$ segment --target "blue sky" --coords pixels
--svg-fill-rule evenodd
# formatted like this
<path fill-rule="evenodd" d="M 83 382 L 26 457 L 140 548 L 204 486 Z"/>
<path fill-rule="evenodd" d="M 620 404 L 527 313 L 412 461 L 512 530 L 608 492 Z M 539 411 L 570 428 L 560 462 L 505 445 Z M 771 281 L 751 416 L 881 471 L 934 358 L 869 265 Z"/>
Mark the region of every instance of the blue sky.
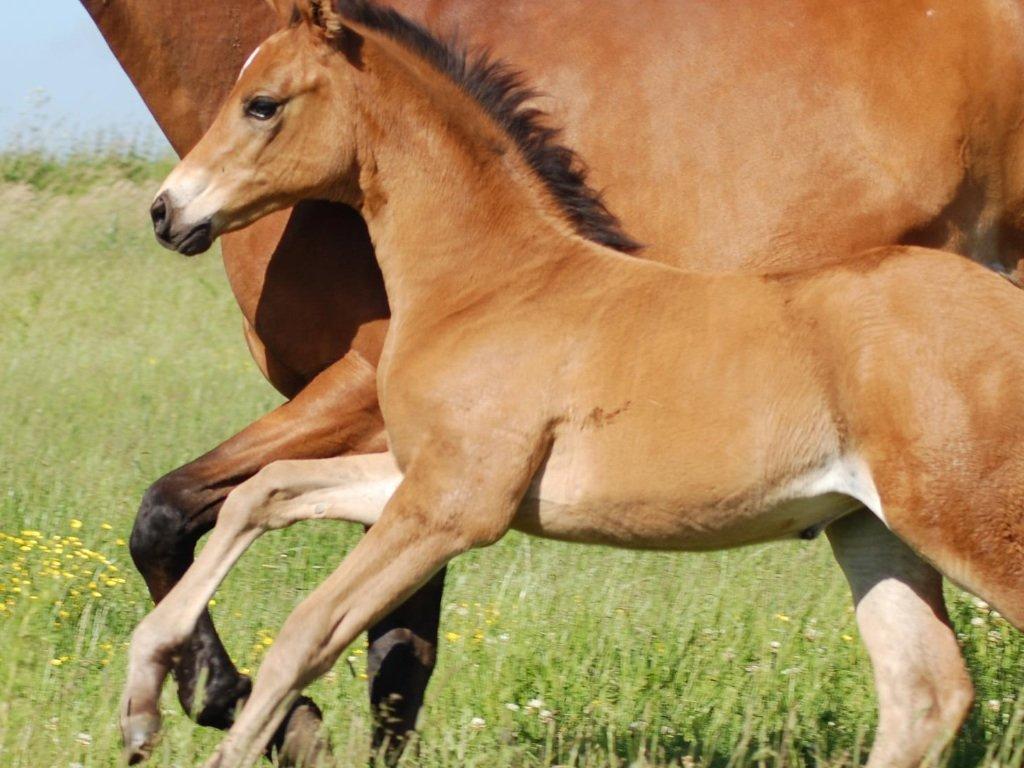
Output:
<path fill-rule="evenodd" d="M 32 134 L 45 144 L 57 147 L 66 146 L 71 139 L 90 140 L 98 134 L 113 134 L 130 139 L 136 137 L 161 145 L 160 134 L 148 112 L 78 0 L 25 0 L 4 4 L 5 17 L 0 32 L 0 147 L 9 145 L 17 135 Z"/>

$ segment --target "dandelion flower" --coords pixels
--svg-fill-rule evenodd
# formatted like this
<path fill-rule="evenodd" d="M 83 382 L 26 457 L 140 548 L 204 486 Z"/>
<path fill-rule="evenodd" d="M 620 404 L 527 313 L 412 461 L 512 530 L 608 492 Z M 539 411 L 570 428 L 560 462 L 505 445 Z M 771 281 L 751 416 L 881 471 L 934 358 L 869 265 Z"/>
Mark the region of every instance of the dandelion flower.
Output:
<path fill-rule="evenodd" d="M 69 526 L 74 530 L 81 529 L 83 525 L 82 521 L 77 519 L 71 519 L 69 522 Z"/>

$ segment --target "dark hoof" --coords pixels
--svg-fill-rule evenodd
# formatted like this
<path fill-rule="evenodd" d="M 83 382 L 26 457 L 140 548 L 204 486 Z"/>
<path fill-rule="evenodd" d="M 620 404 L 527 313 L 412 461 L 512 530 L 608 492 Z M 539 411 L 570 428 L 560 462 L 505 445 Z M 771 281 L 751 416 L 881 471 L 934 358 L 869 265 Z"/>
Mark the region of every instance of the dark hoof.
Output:
<path fill-rule="evenodd" d="M 150 757 L 159 737 L 161 723 L 159 716 L 150 714 L 137 714 L 126 717 L 122 724 L 122 733 L 124 744 L 124 761 L 129 765 L 137 765 Z"/>
<path fill-rule="evenodd" d="M 336 765 L 328 739 L 323 732 L 321 711 L 310 699 L 303 697 L 296 702 L 274 740 L 279 746 L 277 752 L 279 764 L 282 768 L 332 768 Z"/>

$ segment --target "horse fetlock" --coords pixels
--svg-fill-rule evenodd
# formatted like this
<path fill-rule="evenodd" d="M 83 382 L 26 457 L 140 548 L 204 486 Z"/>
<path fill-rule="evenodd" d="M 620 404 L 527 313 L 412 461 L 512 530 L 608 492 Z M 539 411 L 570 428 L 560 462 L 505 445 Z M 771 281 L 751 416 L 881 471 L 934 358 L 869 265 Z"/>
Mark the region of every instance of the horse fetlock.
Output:
<path fill-rule="evenodd" d="M 175 655 L 187 636 L 174 633 L 164 628 L 156 615 L 155 609 L 143 619 L 132 634 L 130 645 L 130 655 L 133 663 L 143 666 L 160 668 L 165 674 L 175 662 Z"/>
<path fill-rule="evenodd" d="M 158 741 L 161 727 L 161 719 L 159 713 L 146 711 L 122 715 L 122 736 L 124 748 L 124 760 L 129 765 L 135 765 L 149 758 Z M 131 708 L 131 700 L 126 704 L 126 710 Z"/>

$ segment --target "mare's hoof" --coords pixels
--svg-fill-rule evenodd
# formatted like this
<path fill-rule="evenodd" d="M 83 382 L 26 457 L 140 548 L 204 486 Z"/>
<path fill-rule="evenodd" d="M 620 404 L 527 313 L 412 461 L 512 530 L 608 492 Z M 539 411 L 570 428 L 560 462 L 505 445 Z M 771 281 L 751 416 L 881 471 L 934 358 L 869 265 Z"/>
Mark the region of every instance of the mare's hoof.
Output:
<path fill-rule="evenodd" d="M 297 768 L 333 768 L 336 764 L 334 760 L 330 744 L 322 730 L 322 715 L 319 709 L 310 699 L 303 697 L 296 702 L 278 734 L 278 755 L 279 765 Z"/>
<path fill-rule="evenodd" d="M 158 715 L 148 714 L 135 714 L 124 718 L 122 724 L 122 733 L 124 744 L 124 760 L 129 765 L 136 765 L 149 758 L 158 739 L 161 723 Z"/>

